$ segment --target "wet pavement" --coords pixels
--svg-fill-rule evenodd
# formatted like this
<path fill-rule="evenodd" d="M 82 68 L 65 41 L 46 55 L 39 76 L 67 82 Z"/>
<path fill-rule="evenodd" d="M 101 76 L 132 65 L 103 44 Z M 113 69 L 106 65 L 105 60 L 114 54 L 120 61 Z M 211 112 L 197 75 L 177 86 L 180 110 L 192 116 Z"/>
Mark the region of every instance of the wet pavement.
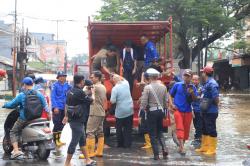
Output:
<path fill-rule="evenodd" d="M 177 153 L 176 146 L 173 142 L 170 134 L 166 134 L 170 154 L 167 160 L 153 161 L 152 159 L 152 150 L 146 151 L 139 148 L 143 145 L 143 138 L 136 134 L 133 135 L 133 147 L 129 149 L 114 148 L 116 144 L 115 139 L 115 135 L 110 136 L 106 141 L 110 148 L 105 149 L 104 156 L 103 158 L 95 158 L 98 166 L 130 166 L 153 165 L 205 165 L 234 166 L 242 165 L 246 166 L 250 166 L 250 150 L 247 149 L 246 145 L 250 143 L 250 94 L 222 94 L 221 99 L 220 114 L 217 122 L 218 134 L 218 144 L 217 155 L 212 157 L 203 156 L 194 152 L 194 148 L 190 144 L 191 140 L 187 142 L 185 146 L 187 151 L 186 156 L 181 156 Z M 40 162 L 32 160 L 33 159 L 22 161 L 16 161 L 8 160 L 4 153 L 1 147 L 0 149 L 0 156 L 4 156 L 0 160 L 0 166 L 43 166 L 51 165 L 56 166 L 63 165 L 66 155 L 67 145 L 62 149 L 63 156 L 60 158 L 56 158 L 52 152 L 47 162 Z M 4 134 L 3 127 L 4 121 L 9 111 L 10 110 L 0 110 L 0 135 L 1 141 Z M 71 134 L 68 124 L 62 134 L 62 140 L 69 143 Z M 74 156 L 73 165 L 80 166 L 84 166 L 83 161 L 78 159 L 79 152 L 78 150 Z M 192 132 L 190 140 L 194 137 Z"/>

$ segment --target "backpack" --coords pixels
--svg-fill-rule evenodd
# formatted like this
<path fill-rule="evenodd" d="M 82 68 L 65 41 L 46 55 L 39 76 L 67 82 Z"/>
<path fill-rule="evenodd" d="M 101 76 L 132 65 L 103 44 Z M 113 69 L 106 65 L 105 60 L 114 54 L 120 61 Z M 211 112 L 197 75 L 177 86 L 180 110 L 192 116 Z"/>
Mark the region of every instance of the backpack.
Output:
<path fill-rule="evenodd" d="M 41 117 L 43 109 L 42 102 L 38 96 L 37 97 L 37 92 L 33 90 L 28 93 L 26 91 L 25 95 L 26 95 L 24 107 L 24 115 L 27 120 L 33 120 Z"/>
<path fill-rule="evenodd" d="M 71 106 L 67 104 L 66 107 L 67 111 L 67 115 L 69 119 L 69 121 L 74 120 L 75 120 L 79 119 L 83 117 L 83 110 L 82 105 Z M 74 95 L 73 89 L 71 89 L 67 94 L 67 99 L 69 99 L 73 100 L 75 98 Z"/>

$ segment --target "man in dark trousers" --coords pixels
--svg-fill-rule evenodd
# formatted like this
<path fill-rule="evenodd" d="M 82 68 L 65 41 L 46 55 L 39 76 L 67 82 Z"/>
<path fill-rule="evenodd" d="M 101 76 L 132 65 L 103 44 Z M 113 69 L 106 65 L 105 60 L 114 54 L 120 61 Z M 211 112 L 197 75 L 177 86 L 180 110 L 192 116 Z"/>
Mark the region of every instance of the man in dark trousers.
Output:
<path fill-rule="evenodd" d="M 195 147 L 199 147 L 201 142 L 202 130 L 202 119 L 200 109 L 200 99 L 196 99 L 198 100 L 192 102 L 193 116 L 194 114 L 193 120 L 193 124 L 195 129 L 194 140 L 193 142 L 192 140 L 192 145 Z M 199 96 L 200 98 L 202 86 L 200 84 L 199 76 L 197 75 L 193 75 L 192 82 L 196 88 Z"/>
<path fill-rule="evenodd" d="M 116 131 L 118 147 L 129 148 L 131 147 L 132 141 L 132 137 L 133 117 L 133 101 L 130 92 L 128 91 L 129 85 L 128 81 L 126 80 L 122 77 L 116 74 L 115 74 L 111 77 L 115 85 L 112 90 L 110 101 L 112 104 L 116 104 L 115 112 L 116 122 Z"/>
<path fill-rule="evenodd" d="M 167 106 L 166 107 L 167 99 L 167 89 L 158 79 L 160 75 L 160 74 L 157 70 L 150 68 L 145 72 L 148 74 L 150 80 L 150 84 L 146 85 L 144 89 L 142 94 L 140 107 L 141 109 L 146 111 L 147 115 L 147 127 L 149 134 L 153 151 L 154 155 L 154 160 L 159 160 L 159 157 L 158 140 L 161 145 L 163 158 L 166 159 L 168 154 L 168 150 L 165 143 L 165 139 L 163 135 L 163 124 L 162 124 L 164 116 L 164 110 Z"/>
<path fill-rule="evenodd" d="M 121 53 L 120 63 L 122 67 L 123 72 L 123 76 L 129 83 L 130 88 L 130 92 L 132 92 L 133 88 L 134 78 L 135 72 L 136 74 L 137 62 L 137 55 L 136 51 L 132 48 L 132 41 L 128 40 L 124 42 L 124 48 Z"/>
<path fill-rule="evenodd" d="M 86 148 L 86 137 L 85 128 L 84 124 L 86 120 L 85 118 L 85 114 L 88 110 L 87 106 L 93 102 L 94 96 L 94 95 L 89 96 L 85 94 L 85 93 L 82 89 L 84 86 L 84 76 L 80 75 L 75 75 L 74 78 L 74 87 L 67 93 L 66 106 L 66 114 L 64 120 L 64 125 L 68 120 L 71 129 L 72 131 L 72 136 L 71 141 L 68 148 L 66 162 L 65 161 L 65 166 L 71 166 L 70 162 L 75 151 L 78 142 L 81 149 L 81 150 L 85 157 L 86 161 L 86 165 L 90 166 L 95 162 L 89 158 L 88 155 Z M 78 112 L 76 113 L 73 111 L 77 110 Z"/>
<path fill-rule="evenodd" d="M 52 109 L 52 113 L 54 128 L 53 127 L 54 138 L 56 145 L 59 147 L 66 144 L 60 141 L 61 133 L 64 127 L 64 125 L 62 122 L 64 118 L 65 114 L 65 108 L 66 96 L 67 92 L 71 89 L 71 85 L 69 85 L 66 81 L 66 76 L 67 76 L 64 72 L 60 71 L 57 75 L 57 81 L 52 85 L 51 96 Z"/>
<path fill-rule="evenodd" d="M 212 67 L 206 66 L 202 71 L 202 79 L 204 83 L 202 90 L 202 94 L 200 106 L 202 114 L 202 122 L 203 126 L 202 131 L 202 138 L 201 147 L 200 149 L 196 149 L 197 152 L 201 152 L 206 155 L 212 155 L 216 154 L 217 142 L 217 137 L 216 122 L 218 115 L 219 95 L 219 86 L 212 76 L 213 76 L 213 71 L 214 71 Z"/>

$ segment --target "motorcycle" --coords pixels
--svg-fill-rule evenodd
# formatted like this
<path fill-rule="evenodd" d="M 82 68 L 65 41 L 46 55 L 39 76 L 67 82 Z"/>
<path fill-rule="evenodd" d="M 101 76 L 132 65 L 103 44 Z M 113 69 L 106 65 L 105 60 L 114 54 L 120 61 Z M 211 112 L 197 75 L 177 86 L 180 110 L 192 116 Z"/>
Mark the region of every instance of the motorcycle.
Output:
<path fill-rule="evenodd" d="M 23 128 L 21 134 L 19 141 L 19 147 L 21 148 L 25 155 L 32 154 L 34 158 L 38 158 L 40 160 L 47 160 L 50 154 L 50 151 L 55 149 L 55 145 L 53 139 L 53 134 L 49 127 L 50 122 L 46 120 L 48 119 L 38 118 L 40 119 L 35 119 L 26 123 Z M 4 126 L 5 134 L 3 140 L 3 148 L 5 153 L 10 155 L 13 149 L 10 139 L 10 131 L 19 117 L 19 112 L 16 110 L 12 110 L 14 111 L 10 112 L 5 121 Z"/>

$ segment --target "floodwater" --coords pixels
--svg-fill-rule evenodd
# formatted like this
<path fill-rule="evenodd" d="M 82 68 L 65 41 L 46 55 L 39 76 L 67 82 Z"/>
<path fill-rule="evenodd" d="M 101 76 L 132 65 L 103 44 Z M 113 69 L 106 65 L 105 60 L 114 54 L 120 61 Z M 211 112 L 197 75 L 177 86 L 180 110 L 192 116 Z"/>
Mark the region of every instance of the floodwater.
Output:
<path fill-rule="evenodd" d="M 220 97 L 221 100 L 219 117 L 217 122 L 218 138 L 218 142 L 217 155 L 215 156 L 209 157 L 202 155 L 196 153 L 190 143 L 193 137 L 193 130 L 190 136 L 190 141 L 187 142 L 185 146 L 187 152 L 185 156 L 182 156 L 177 153 L 176 146 L 173 142 L 170 134 L 166 134 L 167 140 L 167 145 L 168 145 L 170 154 L 167 160 L 153 161 L 152 158 L 152 151 L 150 150 L 145 151 L 139 148 L 143 145 L 143 138 L 136 134 L 133 135 L 133 147 L 130 149 L 115 148 L 116 143 L 114 135 L 106 139 L 106 143 L 111 147 L 105 149 L 103 158 L 95 158 L 98 166 L 130 166 L 153 165 L 208 165 L 231 166 L 245 165 L 250 166 L 250 150 L 247 149 L 246 145 L 250 143 L 250 94 L 222 94 Z M 52 152 L 47 162 L 40 162 L 32 160 L 16 161 L 8 160 L 4 155 L 2 148 L 0 148 L 0 156 L 4 156 L 0 160 L 0 165 L 3 166 L 30 165 L 34 166 L 47 165 L 51 165 L 56 166 L 63 165 L 66 155 L 67 146 L 61 149 L 64 157 L 56 158 Z M 4 121 L 9 111 L 7 110 L 0 110 L 0 138 L 4 136 L 3 125 Z M 64 129 L 61 139 L 69 144 L 70 138 L 70 130 L 68 124 Z M 78 150 L 74 156 L 73 164 L 77 166 L 85 165 L 78 158 L 79 152 Z"/>

